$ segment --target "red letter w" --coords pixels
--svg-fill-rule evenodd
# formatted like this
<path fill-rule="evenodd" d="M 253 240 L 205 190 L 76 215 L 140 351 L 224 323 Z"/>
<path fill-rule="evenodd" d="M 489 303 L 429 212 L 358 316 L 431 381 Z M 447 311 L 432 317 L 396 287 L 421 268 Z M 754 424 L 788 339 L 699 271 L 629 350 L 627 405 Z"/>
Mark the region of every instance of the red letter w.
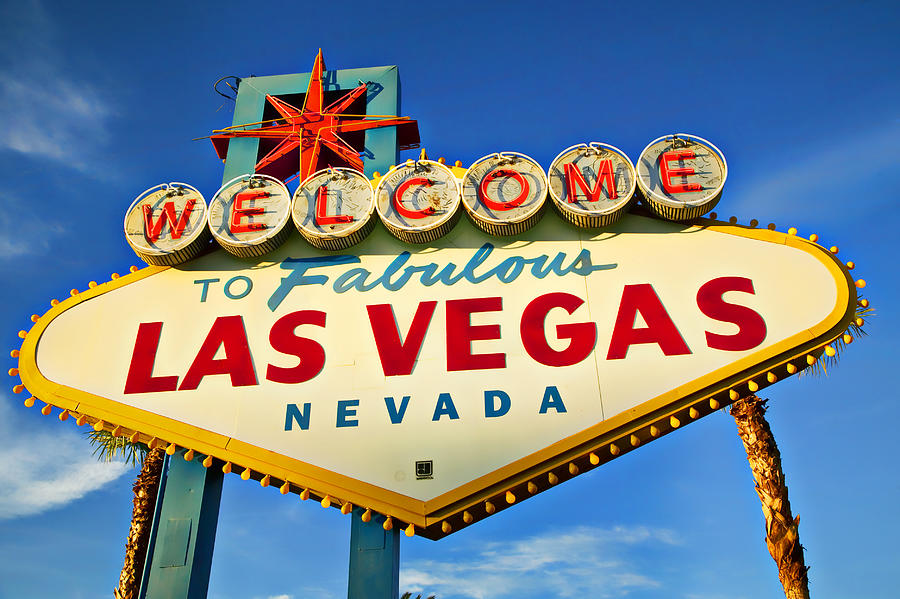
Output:
<path fill-rule="evenodd" d="M 144 219 L 144 234 L 148 241 L 152 243 L 157 241 L 161 234 L 164 221 L 168 222 L 171 238 L 176 239 L 180 238 L 189 220 L 190 215 L 195 203 L 196 199 L 188 199 L 185 204 L 180 217 L 176 217 L 175 209 L 173 201 L 166 202 L 163 207 L 163 211 L 154 224 L 153 219 L 153 210 L 150 206 L 145 204 L 142 206 Z"/>

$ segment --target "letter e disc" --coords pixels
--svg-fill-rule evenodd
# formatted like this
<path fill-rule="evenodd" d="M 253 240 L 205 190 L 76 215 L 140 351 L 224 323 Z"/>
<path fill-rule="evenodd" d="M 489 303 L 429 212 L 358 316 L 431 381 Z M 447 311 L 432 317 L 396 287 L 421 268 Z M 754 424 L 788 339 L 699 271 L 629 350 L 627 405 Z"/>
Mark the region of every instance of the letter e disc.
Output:
<path fill-rule="evenodd" d="M 458 181 L 448 167 L 431 160 L 408 161 L 404 164 L 396 166 L 385 174 L 375 188 L 376 209 L 385 226 L 393 235 L 406 242 L 419 244 L 431 242 L 449 232 L 458 220 L 460 197 Z"/>
<path fill-rule="evenodd" d="M 235 178 L 223 185 L 210 202 L 208 223 L 213 238 L 228 252 L 239 257 L 258 257 L 270 252 L 284 242 L 290 232 L 290 228 L 286 226 L 291 212 L 291 196 L 284 184 L 274 177 L 258 174 L 247 174 Z"/>
<path fill-rule="evenodd" d="M 521 234 L 535 224 L 540 218 L 548 191 L 547 179 L 542 167 L 535 161 L 526 155 L 514 152 L 504 152 L 483 157 L 472 164 L 466 172 L 462 181 L 462 200 L 466 210 L 476 226 L 493 235 L 514 235 Z"/>
<path fill-rule="evenodd" d="M 375 209 L 374 193 L 370 181 L 360 172 L 347 168 L 334 168 L 317 171 L 304 180 L 294 193 L 292 209 L 292 219 L 299 232 L 315 248 L 330 250 L 342 250 L 360 242 L 373 230 L 376 220 L 373 216 Z"/>
<path fill-rule="evenodd" d="M 593 228 L 609 226 L 623 216 L 635 200 L 636 180 L 634 167 L 628 157 L 618 148 L 597 141 L 589 144 L 579 144 L 566 149 L 554 159 L 548 171 L 549 190 L 554 206 L 563 218 L 580 227 Z"/>
<path fill-rule="evenodd" d="M 152 187 L 139 195 L 126 213 L 124 224 L 126 240 L 138 256 L 148 264 L 170 266 L 182 263 L 197 256 L 209 243 L 209 232 L 207 228 L 207 205 L 201 193 L 190 185 L 175 182 Z"/>
<path fill-rule="evenodd" d="M 661 137 L 650 143 L 642 152 L 636 166 L 638 185 L 649 209 L 660 217 L 674 221 L 684 221 L 700 217 L 715 207 L 720 198 L 727 175 L 727 164 L 721 151 L 708 141 L 692 135 L 680 134 Z"/>

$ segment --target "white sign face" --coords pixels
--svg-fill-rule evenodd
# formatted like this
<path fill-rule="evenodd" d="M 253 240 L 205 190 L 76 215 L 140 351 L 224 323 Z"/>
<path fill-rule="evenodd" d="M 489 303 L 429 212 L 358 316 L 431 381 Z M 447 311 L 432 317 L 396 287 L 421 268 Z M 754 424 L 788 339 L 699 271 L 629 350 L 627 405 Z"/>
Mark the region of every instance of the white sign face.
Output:
<path fill-rule="evenodd" d="M 325 256 L 296 237 L 265 258 L 236 271 L 234 258 L 222 252 L 205 255 L 186 265 L 99 286 L 60 308 L 39 333 L 31 382 L 64 396 L 56 384 L 78 390 L 81 410 L 96 397 L 114 401 L 131 419 L 146 413 L 143 432 L 187 446 L 195 440 L 215 456 L 363 506 L 374 506 L 424 527 L 471 508 L 489 490 L 533 483 L 521 473 L 546 473 L 575 452 L 610 459 L 610 440 L 621 434 L 650 439 L 634 418 L 691 409 L 754 376 L 765 386 L 766 375 L 840 335 L 856 293 L 836 261 L 818 246 L 780 233 L 732 227 L 688 227 L 629 214 L 606 232 L 595 234 L 570 226 L 550 214 L 518 240 L 498 240 L 462 223 L 432 247 L 413 250 L 379 229 L 351 250 Z"/>

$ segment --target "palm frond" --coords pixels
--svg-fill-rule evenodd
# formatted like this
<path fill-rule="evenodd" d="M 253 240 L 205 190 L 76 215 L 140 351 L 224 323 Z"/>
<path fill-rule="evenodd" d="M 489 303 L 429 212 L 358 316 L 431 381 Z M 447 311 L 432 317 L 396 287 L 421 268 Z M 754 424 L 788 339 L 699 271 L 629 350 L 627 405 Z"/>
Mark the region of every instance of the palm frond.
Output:
<path fill-rule="evenodd" d="M 124 458 L 125 462 L 133 466 L 138 465 L 143 459 L 147 452 L 146 446 L 139 443 L 131 443 L 127 437 L 115 437 L 109 431 L 103 430 L 99 431 L 89 430 L 85 434 L 93 448 L 93 453 L 99 460 L 108 462 L 120 457 Z"/>
<path fill-rule="evenodd" d="M 800 373 L 801 376 L 828 376 L 828 369 L 836 367 L 844 350 L 845 350 L 848 344 L 844 341 L 843 336 L 839 336 L 831 345 L 835 350 L 834 356 L 829 356 L 824 352 L 812 366 L 807 368 Z M 848 332 L 855 340 L 868 335 L 868 332 L 864 328 L 866 322 L 871 318 L 876 316 L 874 309 L 869 305 L 864 307 L 859 303 L 863 299 L 860 295 L 858 299 L 857 304 L 852 321 L 848 328 Z"/>

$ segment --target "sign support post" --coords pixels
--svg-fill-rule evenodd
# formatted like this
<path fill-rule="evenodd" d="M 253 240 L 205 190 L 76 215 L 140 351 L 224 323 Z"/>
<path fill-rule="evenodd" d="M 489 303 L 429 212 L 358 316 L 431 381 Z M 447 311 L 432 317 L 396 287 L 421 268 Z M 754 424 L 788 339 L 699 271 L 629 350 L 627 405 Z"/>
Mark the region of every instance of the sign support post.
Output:
<path fill-rule="evenodd" d="M 204 468 L 200 458 L 187 462 L 178 455 L 167 458 L 163 470 L 165 474 L 160 488 L 147 562 L 139 596 L 143 599 L 206 597 L 209 580 L 223 479 L 222 469 L 217 467 Z"/>
<path fill-rule="evenodd" d="M 367 523 L 362 520 L 364 508 L 355 508 L 352 513 L 350 549 L 348 599 L 396 599 L 399 595 L 399 555 L 400 543 L 399 528 L 395 527 L 388 531 L 384 530 L 385 517 L 375 513 Z"/>

